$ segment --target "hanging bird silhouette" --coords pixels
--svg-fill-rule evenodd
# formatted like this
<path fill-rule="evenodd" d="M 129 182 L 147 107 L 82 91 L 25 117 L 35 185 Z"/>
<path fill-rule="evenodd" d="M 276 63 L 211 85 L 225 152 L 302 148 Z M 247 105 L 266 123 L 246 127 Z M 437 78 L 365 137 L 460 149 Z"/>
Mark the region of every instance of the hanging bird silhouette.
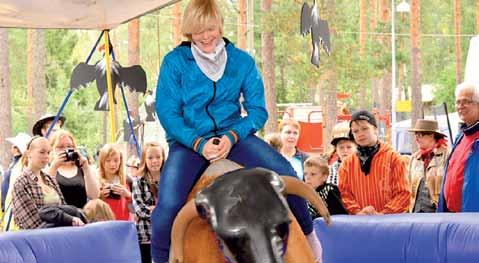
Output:
<path fill-rule="evenodd" d="M 144 103 L 144 105 L 147 115 L 145 121 L 148 122 L 154 122 L 156 118 L 155 117 L 156 113 L 156 109 L 155 107 L 156 101 L 153 95 L 152 96 L 152 91 L 148 90 L 147 93 Z"/>
<path fill-rule="evenodd" d="M 70 89 L 75 90 L 87 86 L 87 84 L 95 80 L 100 98 L 96 103 L 94 109 L 97 111 L 109 111 L 108 98 L 108 94 L 106 72 L 106 67 L 105 54 L 104 58 L 93 65 L 82 63 L 78 64 L 73 70 L 70 82 Z M 116 60 L 111 60 L 110 64 L 111 68 L 113 96 L 114 104 L 118 103 L 115 96 L 115 89 L 118 83 L 124 88 L 128 87 L 131 92 L 136 91 L 145 94 L 147 85 L 146 73 L 140 65 L 136 65 L 129 67 L 122 67 Z M 100 46 L 100 51 L 103 49 Z"/>
<path fill-rule="evenodd" d="M 321 20 L 319 16 L 316 0 L 314 0 L 311 8 L 307 3 L 303 3 L 301 12 L 300 25 L 300 33 L 305 36 L 311 33 L 313 49 L 311 57 L 311 63 L 319 67 L 320 61 L 320 53 L 321 46 L 329 57 L 331 51 L 330 36 L 329 26 L 327 20 Z"/>

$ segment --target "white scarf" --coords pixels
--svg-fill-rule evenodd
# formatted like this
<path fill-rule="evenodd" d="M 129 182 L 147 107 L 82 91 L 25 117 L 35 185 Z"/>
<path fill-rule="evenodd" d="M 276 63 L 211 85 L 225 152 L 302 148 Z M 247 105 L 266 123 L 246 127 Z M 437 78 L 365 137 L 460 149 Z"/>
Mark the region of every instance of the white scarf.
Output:
<path fill-rule="evenodd" d="M 191 50 L 194 58 L 201 71 L 210 79 L 216 82 L 223 76 L 226 64 L 227 59 L 227 55 L 225 47 L 225 42 L 222 38 L 220 40 L 212 53 L 205 53 L 192 42 L 191 46 Z"/>

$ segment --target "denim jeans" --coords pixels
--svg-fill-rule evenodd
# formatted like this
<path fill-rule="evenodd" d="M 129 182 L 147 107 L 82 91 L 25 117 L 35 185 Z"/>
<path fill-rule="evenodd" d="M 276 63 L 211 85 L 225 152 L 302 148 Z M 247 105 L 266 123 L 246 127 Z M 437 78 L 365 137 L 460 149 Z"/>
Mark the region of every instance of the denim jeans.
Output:
<path fill-rule="evenodd" d="M 186 202 L 189 193 L 201 175 L 209 165 L 209 162 L 199 154 L 192 150 L 178 143 L 175 142 L 170 145 L 168 158 L 161 174 L 158 192 L 158 203 L 151 216 L 152 226 L 152 238 L 151 242 L 152 256 L 155 263 L 163 263 L 168 262 L 170 243 L 171 230 L 173 222 L 178 212 Z M 279 153 L 262 140 L 253 135 L 249 136 L 235 144 L 228 155 L 228 159 L 248 168 L 261 167 L 269 169 L 281 175 L 285 175 L 296 176 L 296 173 L 288 161 Z M 290 207 L 305 234 L 310 234 L 313 230 L 313 226 L 311 218 L 307 209 L 307 205 L 305 200 L 296 196 L 288 196 L 287 200 Z"/>

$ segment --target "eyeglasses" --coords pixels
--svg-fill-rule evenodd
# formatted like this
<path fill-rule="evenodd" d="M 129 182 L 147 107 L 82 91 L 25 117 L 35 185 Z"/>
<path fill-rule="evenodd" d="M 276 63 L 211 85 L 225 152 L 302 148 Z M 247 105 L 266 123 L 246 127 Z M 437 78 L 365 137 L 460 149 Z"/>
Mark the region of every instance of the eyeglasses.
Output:
<path fill-rule="evenodd" d="M 414 136 L 418 138 L 422 138 L 424 136 L 431 135 L 434 133 L 430 132 L 416 132 L 415 131 Z"/>
<path fill-rule="evenodd" d="M 468 99 L 463 99 L 461 100 L 456 100 L 455 102 L 455 106 L 468 106 L 474 103 L 475 103 L 475 101 Z"/>

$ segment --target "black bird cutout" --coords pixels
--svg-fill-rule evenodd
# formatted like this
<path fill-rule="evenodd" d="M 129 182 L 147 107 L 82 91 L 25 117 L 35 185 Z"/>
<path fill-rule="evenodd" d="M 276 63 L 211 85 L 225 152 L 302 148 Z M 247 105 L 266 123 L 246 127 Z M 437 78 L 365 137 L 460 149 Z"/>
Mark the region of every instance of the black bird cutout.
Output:
<path fill-rule="evenodd" d="M 97 88 L 100 98 L 96 103 L 94 109 L 97 111 L 109 111 L 108 100 L 108 95 L 106 73 L 106 62 L 104 58 L 93 65 L 82 63 L 78 64 L 73 70 L 70 82 L 70 89 L 74 90 L 84 86 L 96 79 Z M 114 103 L 117 103 L 115 96 L 115 89 L 118 83 L 124 88 L 128 87 L 131 92 L 135 91 L 145 94 L 147 85 L 146 73 L 140 65 L 136 65 L 129 67 L 122 67 L 116 60 L 111 60 L 110 66 L 111 66 L 113 97 Z"/>
<path fill-rule="evenodd" d="M 300 27 L 301 34 L 305 36 L 311 33 L 313 49 L 311 57 L 311 63 L 319 67 L 320 57 L 319 53 L 321 46 L 329 57 L 331 50 L 330 37 L 330 33 L 328 23 L 326 20 L 321 20 L 319 16 L 316 0 L 314 0 L 311 8 L 307 3 L 303 3 L 301 12 Z"/>
<path fill-rule="evenodd" d="M 145 99 L 144 104 L 145 110 L 147 114 L 145 121 L 148 122 L 153 122 L 155 121 L 156 109 L 156 101 L 151 91 L 147 91 L 147 95 Z"/>

